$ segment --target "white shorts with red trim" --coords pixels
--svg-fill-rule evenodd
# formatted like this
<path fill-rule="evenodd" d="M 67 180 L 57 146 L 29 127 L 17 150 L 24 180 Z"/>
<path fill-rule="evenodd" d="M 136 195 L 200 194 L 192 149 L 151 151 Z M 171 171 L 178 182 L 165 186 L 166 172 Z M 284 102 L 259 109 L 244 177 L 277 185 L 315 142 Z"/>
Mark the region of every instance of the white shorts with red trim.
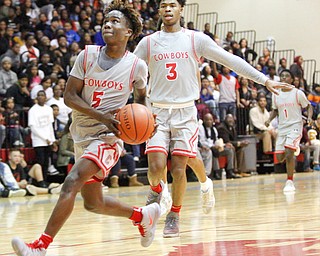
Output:
<path fill-rule="evenodd" d="M 101 170 L 89 180 L 85 183 L 102 182 L 104 178 L 108 176 L 110 170 L 117 162 L 121 154 L 122 150 L 122 144 L 120 140 L 120 143 L 108 144 L 101 140 L 92 140 L 87 143 L 76 144 L 74 145 L 75 153 L 75 159 L 84 158 L 91 160 L 99 166 Z"/>
<path fill-rule="evenodd" d="M 153 114 L 158 115 L 156 120 L 159 125 L 156 134 L 148 141 L 146 145 L 146 149 L 145 153 L 147 154 L 151 152 L 161 152 L 167 155 L 170 149 L 171 155 L 178 155 L 190 157 L 195 158 L 197 153 L 198 135 L 199 127 L 197 117 L 197 110 L 195 106 L 191 106 L 183 108 L 164 108 L 152 107 Z"/>
<path fill-rule="evenodd" d="M 300 141 L 302 137 L 302 129 L 299 127 L 293 127 L 288 133 L 284 134 L 278 134 L 276 142 L 275 151 L 281 153 L 279 152 L 284 152 L 286 147 L 287 148 L 291 149 L 294 151 L 296 150 L 300 143 Z"/>

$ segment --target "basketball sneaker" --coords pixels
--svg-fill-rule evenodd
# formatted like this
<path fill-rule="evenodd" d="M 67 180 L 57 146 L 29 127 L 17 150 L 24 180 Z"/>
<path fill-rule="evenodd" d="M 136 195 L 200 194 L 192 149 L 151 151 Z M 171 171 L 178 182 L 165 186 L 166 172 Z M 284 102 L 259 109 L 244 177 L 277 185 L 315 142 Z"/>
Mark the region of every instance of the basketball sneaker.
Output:
<path fill-rule="evenodd" d="M 207 178 L 208 188 L 205 192 L 200 189 L 202 203 L 202 207 L 203 211 L 205 214 L 209 214 L 214 206 L 215 204 L 215 198 L 213 188 L 213 184 L 212 180 Z"/>
<path fill-rule="evenodd" d="M 147 247 L 151 245 L 154 239 L 156 227 L 156 225 L 160 216 L 161 211 L 158 203 L 153 203 L 148 205 L 140 208 L 143 216 L 141 222 L 139 223 L 134 223 L 135 226 L 138 226 L 139 231 L 141 235 L 141 237 L 140 242 L 143 247 Z"/>
<path fill-rule="evenodd" d="M 166 215 L 165 226 L 163 232 L 163 237 L 165 238 L 178 237 L 179 235 L 179 217 L 178 213 L 172 212 L 173 211 L 169 212 L 167 216 Z"/>
<path fill-rule="evenodd" d="M 160 203 L 161 211 L 161 215 L 167 214 L 170 210 L 172 205 L 172 200 L 168 187 L 168 183 L 163 183 L 164 185 L 162 189 L 162 193 Z"/>
<path fill-rule="evenodd" d="M 154 191 L 150 188 L 146 204 L 147 205 L 151 204 L 156 202 L 156 203 L 160 204 L 161 196 L 162 196 L 162 192 L 160 193 L 158 193 Z M 163 190 L 164 186 L 165 186 L 163 181 L 161 179 L 160 184 Z"/>
<path fill-rule="evenodd" d="M 295 191 L 295 187 L 293 181 L 291 180 L 287 180 L 284 189 L 283 187 L 283 192 L 293 192 Z"/>
<path fill-rule="evenodd" d="M 27 244 L 21 239 L 17 237 L 16 237 L 12 239 L 11 243 L 13 248 L 15 252 L 18 256 L 45 256 L 46 254 L 46 250 L 43 245 L 43 243 L 39 240 L 37 240 L 32 243 Z"/>

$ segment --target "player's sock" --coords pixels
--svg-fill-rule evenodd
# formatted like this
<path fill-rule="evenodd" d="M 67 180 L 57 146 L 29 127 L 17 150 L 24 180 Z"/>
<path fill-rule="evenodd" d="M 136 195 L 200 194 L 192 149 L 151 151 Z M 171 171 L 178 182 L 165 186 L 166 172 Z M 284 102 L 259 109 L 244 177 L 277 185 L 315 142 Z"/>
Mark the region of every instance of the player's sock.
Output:
<path fill-rule="evenodd" d="M 156 186 L 150 186 L 152 191 L 153 191 L 159 194 L 162 192 L 162 187 L 160 183 Z"/>
<path fill-rule="evenodd" d="M 182 206 L 181 205 L 179 206 L 172 205 L 171 210 L 171 211 L 176 213 L 179 214 Z"/>
<path fill-rule="evenodd" d="M 201 191 L 205 192 L 208 191 L 209 187 L 208 182 L 207 182 L 209 178 L 207 177 L 206 176 L 206 181 L 202 183 L 200 181 Z"/>
<path fill-rule="evenodd" d="M 293 176 L 287 176 L 287 180 L 289 180 L 293 181 Z"/>
<path fill-rule="evenodd" d="M 140 223 L 142 219 L 143 215 L 142 214 L 141 208 L 134 207 L 133 210 L 132 216 L 129 219 L 136 223 Z"/>
<path fill-rule="evenodd" d="M 41 247 L 44 247 L 46 250 L 50 244 L 51 242 L 52 244 L 53 238 L 51 236 L 45 233 L 44 233 L 40 236 L 39 241 L 40 242 L 42 242 Z"/>

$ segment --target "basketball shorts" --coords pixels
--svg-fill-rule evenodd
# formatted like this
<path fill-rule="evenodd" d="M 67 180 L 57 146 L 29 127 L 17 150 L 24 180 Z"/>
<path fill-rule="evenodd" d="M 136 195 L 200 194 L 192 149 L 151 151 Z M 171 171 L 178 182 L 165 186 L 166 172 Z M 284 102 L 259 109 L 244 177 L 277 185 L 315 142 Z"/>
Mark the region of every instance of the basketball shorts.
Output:
<path fill-rule="evenodd" d="M 103 182 L 104 178 L 108 176 L 110 170 L 118 161 L 120 156 L 123 149 L 121 141 L 111 144 L 106 143 L 105 141 L 99 140 L 91 140 L 84 143 L 74 144 L 75 156 L 75 160 L 82 158 L 88 159 L 94 162 L 98 166 L 100 167 L 100 171 L 89 180 L 85 183 L 99 182 Z"/>
<path fill-rule="evenodd" d="M 171 155 L 177 155 L 190 157 L 195 158 L 197 153 L 198 135 L 198 131 L 199 127 L 197 117 L 197 110 L 195 106 L 189 106 L 191 107 L 173 109 L 152 107 L 152 112 L 157 115 L 156 121 L 159 125 L 156 134 L 151 138 L 147 141 L 145 154 L 152 152 L 161 152 L 167 155 L 170 151 Z"/>
<path fill-rule="evenodd" d="M 275 150 L 276 152 L 280 153 L 285 151 L 285 148 L 287 148 L 291 149 L 295 151 L 297 148 L 299 146 L 302 135 L 302 131 L 300 127 L 298 128 L 294 128 L 289 131 L 287 132 L 289 133 L 284 133 L 278 134 L 276 141 L 276 145 Z"/>

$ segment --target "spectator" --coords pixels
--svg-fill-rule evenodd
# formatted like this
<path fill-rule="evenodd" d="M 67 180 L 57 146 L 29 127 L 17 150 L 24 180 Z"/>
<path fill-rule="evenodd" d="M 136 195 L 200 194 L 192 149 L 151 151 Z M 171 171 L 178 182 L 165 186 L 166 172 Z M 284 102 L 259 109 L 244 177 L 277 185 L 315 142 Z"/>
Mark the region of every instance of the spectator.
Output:
<path fill-rule="evenodd" d="M 12 4 L 11 0 L 4 0 L 1 5 L 0 8 L 0 20 L 5 19 L 9 17 L 9 12 L 11 8 L 12 10 Z"/>
<path fill-rule="evenodd" d="M 240 102 L 238 90 L 240 86 L 237 79 L 234 77 L 230 75 L 230 69 L 224 66 L 221 67 L 222 71 L 222 74 L 219 73 L 217 69 L 215 62 L 213 65 L 213 75 L 215 79 L 215 83 L 219 85 L 220 94 L 219 103 L 220 120 L 224 120 L 227 113 L 229 113 L 233 115 L 231 116 L 236 116 L 236 102 Z"/>
<path fill-rule="evenodd" d="M 290 65 L 290 72 L 294 75 L 292 76 L 296 76 L 298 77 L 302 80 L 304 80 L 304 70 L 302 66 L 303 62 L 304 61 L 302 56 L 299 55 L 294 58 L 294 63 Z"/>
<path fill-rule="evenodd" d="M 28 88 L 32 93 L 33 88 L 40 85 L 43 78 L 44 78 L 44 74 L 42 70 L 39 70 L 38 66 L 36 63 L 32 63 L 27 67 L 26 72 L 28 75 L 28 81 L 29 83 Z M 33 99 L 32 95 L 31 93 L 31 98 Z"/>
<path fill-rule="evenodd" d="M 206 170 L 207 177 L 213 174 L 213 179 L 221 180 L 221 169 L 219 163 L 218 156 L 227 156 L 227 168 L 228 178 L 239 178 L 239 176 L 234 174 L 234 151 L 230 148 L 224 146 L 222 139 L 218 139 L 218 132 L 215 126 L 213 117 L 211 113 L 207 113 L 204 117 L 203 123 L 199 128 L 199 133 L 200 151 Z"/>
<path fill-rule="evenodd" d="M 39 16 L 40 12 L 39 8 L 35 5 L 33 5 L 32 0 L 25 0 L 21 5 L 22 12 L 23 12 L 28 16 L 30 17 L 30 22 L 31 22 L 34 27 L 38 21 Z"/>
<path fill-rule="evenodd" d="M 38 162 L 42 167 L 43 175 L 45 182 L 47 179 L 47 175 L 49 164 L 49 160 L 51 153 L 51 146 L 55 140 L 53 128 L 52 124 L 54 120 L 53 115 L 53 111 L 51 107 L 45 105 L 46 99 L 46 95 L 45 91 L 41 90 L 37 94 L 37 102 L 34 106 L 30 108 L 28 115 L 28 124 L 31 129 L 31 133 L 32 145 L 34 147 L 36 154 L 36 158 Z"/>
<path fill-rule="evenodd" d="M 20 189 L 18 184 L 15 179 L 11 171 L 9 166 L 5 163 L 0 162 L 0 196 L 8 198 L 9 197 L 22 197 L 26 195 L 28 191 L 24 189 Z"/>
<path fill-rule="evenodd" d="M 11 70 L 12 62 L 11 58 L 9 57 L 5 57 L 1 60 L 1 64 L 2 68 L 0 71 L 0 97 L 4 97 L 6 94 L 8 88 L 18 81 L 17 74 Z"/>
<path fill-rule="evenodd" d="M 79 35 L 76 31 L 72 29 L 72 25 L 71 21 L 67 20 L 69 21 L 65 21 L 64 26 L 65 32 L 67 39 L 68 45 L 71 45 L 71 43 L 76 42 L 80 42 L 81 39 Z"/>
<path fill-rule="evenodd" d="M 56 117 L 60 120 L 62 128 L 64 128 L 68 122 L 69 121 L 69 117 L 72 111 L 73 110 L 65 105 L 61 88 L 62 87 L 58 84 L 53 87 L 53 97 L 45 103 L 50 106 L 53 104 L 57 105 L 59 108 L 59 115 Z"/>
<path fill-rule="evenodd" d="M 48 19 L 46 14 L 44 13 L 40 13 L 39 16 L 39 20 L 36 25 L 35 28 L 37 30 L 46 31 L 50 26 L 48 24 Z"/>
<path fill-rule="evenodd" d="M 51 23 L 49 27 L 44 30 L 44 34 L 49 37 L 50 40 L 53 40 L 55 38 L 57 29 L 59 28 L 59 23 L 60 25 L 59 21 L 60 21 L 58 17 L 53 17 L 51 21 Z"/>
<path fill-rule="evenodd" d="M 280 81 L 280 77 L 276 75 L 276 67 L 273 65 L 269 66 L 268 67 L 268 74 L 266 76 L 270 79 L 274 81 L 280 82 L 278 81 Z"/>
<path fill-rule="evenodd" d="M 204 28 L 204 29 L 203 33 L 207 35 L 213 40 L 214 40 L 214 36 L 210 31 L 211 27 L 210 29 L 210 23 L 205 23 Z"/>
<path fill-rule="evenodd" d="M 201 89 L 200 96 L 201 102 L 205 103 L 210 108 L 210 112 L 215 115 L 215 118 L 218 118 L 219 121 L 219 113 L 218 103 L 217 105 L 215 100 L 212 88 L 208 79 L 204 77 L 204 78 L 201 79 Z"/>
<path fill-rule="evenodd" d="M 51 86 L 52 86 L 51 77 L 49 76 L 47 76 L 42 79 L 40 84 L 37 85 L 32 88 L 30 96 L 32 100 L 35 100 L 37 97 L 37 93 L 41 90 L 45 91 L 46 95 L 46 99 L 49 100 L 53 98 L 53 90 Z"/>
<path fill-rule="evenodd" d="M 257 53 L 249 47 L 248 48 L 248 43 L 246 39 L 244 38 L 242 38 L 239 42 L 240 47 L 241 57 L 246 60 L 246 61 L 252 65 L 255 60 L 257 56 Z"/>
<path fill-rule="evenodd" d="M 273 146 L 275 141 L 276 135 L 276 130 L 270 125 L 267 127 L 264 123 L 269 119 L 270 115 L 267 109 L 266 108 L 267 103 L 265 95 L 261 95 L 258 100 L 258 105 L 255 107 L 251 108 L 249 114 L 251 127 L 253 132 L 257 137 L 258 141 L 262 141 L 263 154 L 267 154 L 273 151 L 272 148 L 272 144 Z"/>
<path fill-rule="evenodd" d="M 12 71 L 13 71 L 18 74 L 20 70 L 21 65 L 20 56 L 20 45 L 18 42 L 14 42 L 11 48 L 8 49 L 0 58 L 1 60 L 6 57 L 10 57 L 12 62 L 12 68 L 11 66 Z"/>
<path fill-rule="evenodd" d="M 26 73 L 19 73 L 18 76 L 18 82 L 8 88 L 7 92 L 5 96 L 7 98 L 12 98 L 14 99 L 15 107 L 16 110 L 24 110 L 22 109 L 27 108 L 32 107 L 33 103 L 30 97 L 30 93 L 27 87 L 28 83 L 28 77 Z"/>
<path fill-rule="evenodd" d="M 226 39 L 225 37 L 222 41 L 222 47 L 224 48 L 228 46 L 230 46 L 231 42 L 233 39 L 233 32 L 229 31 L 228 33 L 227 31 Z"/>
<path fill-rule="evenodd" d="M 218 137 L 223 139 L 224 142 L 228 148 L 232 149 L 235 154 L 235 168 L 234 172 L 236 173 L 231 172 L 227 173 L 227 178 L 246 177 L 251 175 L 247 174 L 245 158 L 244 151 L 244 147 L 246 147 L 249 143 L 248 141 L 244 140 L 239 140 L 237 137 L 237 132 L 235 128 L 235 120 L 232 114 L 227 114 L 223 122 L 217 127 L 218 133 Z"/>
<path fill-rule="evenodd" d="M 304 151 L 304 162 L 303 171 L 306 172 L 313 171 L 310 167 L 310 153 L 313 152 L 313 170 L 318 171 L 320 171 L 319 158 L 320 150 L 320 146 L 318 143 L 314 143 L 311 141 L 316 141 L 317 139 L 317 133 L 315 130 L 311 129 L 307 130 L 305 125 L 303 131 L 302 136 L 299 147 Z"/>
<path fill-rule="evenodd" d="M 75 156 L 74 149 L 74 144 L 70 131 L 69 127 L 71 123 L 71 119 L 70 119 L 64 129 L 64 130 L 63 134 L 59 143 L 58 157 L 57 162 L 57 167 L 60 173 L 68 174 L 67 173 L 67 172 L 69 164 L 73 165 L 75 160 L 74 157 Z"/>
<path fill-rule="evenodd" d="M 21 46 L 20 51 L 21 58 L 23 63 L 26 64 L 34 60 L 38 60 L 39 56 L 40 58 L 40 53 L 39 49 L 34 46 L 35 44 L 35 38 L 33 34 L 29 33 L 24 37 L 25 43 L 25 44 Z"/>
<path fill-rule="evenodd" d="M 68 48 L 68 44 L 67 37 L 64 35 L 59 35 L 57 38 L 59 48 L 58 46 L 58 48 L 54 50 L 54 55 L 58 64 L 65 70 L 69 69 L 69 65 L 70 55 L 71 55 Z"/>
<path fill-rule="evenodd" d="M 6 98 L 3 102 L 5 109 L 4 114 L 3 112 L 6 128 L 7 136 L 7 146 L 10 147 L 24 147 L 23 136 L 21 135 L 25 135 L 28 133 L 28 129 L 23 128 L 20 124 L 20 119 L 19 112 L 18 114 L 15 110 L 14 98 Z"/>
<path fill-rule="evenodd" d="M 279 66 L 277 72 L 278 76 L 282 71 L 282 70 L 287 69 L 287 62 L 286 58 L 281 58 L 279 61 Z"/>
<path fill-rule="evenodd" d="M 40 62 L 38 66 L 38 69 L 42 71 L 44 74 L 44 76 L 50 76 L 50 75 L 52 72 L 53 67 L 53 63 L 51 61 L 51 54 L 50 56 L 49 52 L 43 52 L 42 54 L 41 52 Z M 45 37 L 43 38 L 47 38 L 47 39 L 49 38 Z M 49 41 L 46 42 L 50 43 Z"/>
<path fill-rule="evenodd" d="M 41 165 L 37 164 L 34 165 L 29 169 L 25 160 L 24 159 L 24 155 L 17 149 L 11 149 L 8 158 L 9 158 L 8 165 L 14 177 L 18 184 L 20 189 L 26 189 L 34 195 L 41 194 L 56 194 L 60 193 L 61 189 L 61 185 L 57 183 L 52 183 L 48 184 L 43 180 L 42 171 Z M 28 182 L 29 176 L 31 179 L 31 183 Z"/>
<path fill-rule="evenodd" d="M 65 127 L 61 125 L 61 122 L 58 118 L 59 113 L 59 109 L 58 105 L 54 104 L 50 104 L 52 105 L 46 104 L 48 105 L 51 107 L 53 111 L 54 120 L 53 125 L 54 134 L 56 139 L 59 140 L 61 138 L 64 128 Z"/>

